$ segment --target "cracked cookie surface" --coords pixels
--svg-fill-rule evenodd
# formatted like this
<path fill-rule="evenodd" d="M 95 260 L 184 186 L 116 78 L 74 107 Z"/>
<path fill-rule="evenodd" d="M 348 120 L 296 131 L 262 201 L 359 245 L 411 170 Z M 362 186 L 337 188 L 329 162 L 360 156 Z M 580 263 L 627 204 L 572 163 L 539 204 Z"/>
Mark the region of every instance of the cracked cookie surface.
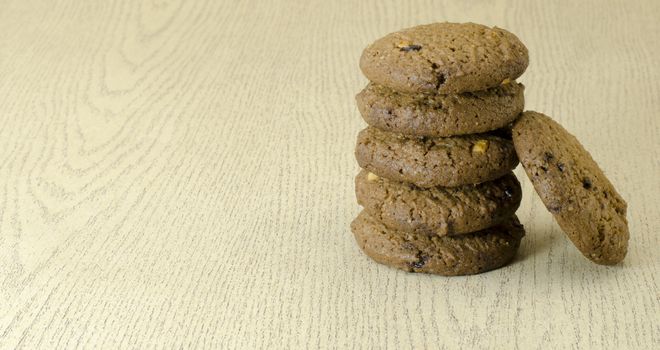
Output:
<path fill-rule="evenodd" d="M 423 234 L 400 231 L 388 228 L 363 210 L 351 224 L 351 229 L 360 248 L 371 258 L 376 262 L 410 272 L 419 272 L 436 274 L 448 276 L 475 274 L 495 269 L 505 265 L 513 259 L 517 251 L 524 233 L 524 229 L 515 215 L 502 224 L 473 233 L 455 236 L 430 236 Z"/>
<path fill-rule="evenodd" d="M 412 183 L 425 188 L 438 186 L 451 187 L 469 184 L 476 184 L 496 179 L 506 174 L 518 164 L 518 160 L 510 140 L 491 134 L 478 134 L 450 137 L 429 138 L 425 137 L 411 137 L 385 132 L 373 127 L 367 127 L 358 134 L 355 156 L 361 167 L 379 176 L 393 180 Z"/>
<path fill-rule="evenodd" d="M 355 178 L 355 190 L 358 203 L 372 216 L 389 227 L 400 230 L 439 235 L 462 234 L 480 230 L 501 223 L 516 212 L 522 196 L 520 184 L 512 172 L 498 179 L 476 185 L 467 185 L 456 187 L 436 187 L 424 189 L 408 183 L 388 180 L 362 170 Z"/>
<path fill-rule="evenodd" d="M 516 151 L 527 174 L 546 207 L 553 215 L 562 229 L 585 257 L 599 264 L 612 265 L 623 260 L 627 252 L 629 233 L 626 216 L 627 204 L 619 194 L 590 155 L 575 137 L 550 118 L 540 113 L 529 111 L 524 113 L 514 125 L 512 135 Z"/>
<path fill-rule="evenodd" d="M 447 94 L 482 90 L 497 86 L 504 81 L 517 79 L 528 66 L 528 50 L 515 35 L 503 29 L 472 23 L 452 23 L 445 22 L 417 26 L 389 34 L 375 41 L 364 50 L 360 59 L 360 67 L 365 76 L 372 81 L 398 91 L 411 93 L 424 92 Z"/>
<path fill-rule="evenodd" d="M 357 106 L 364 120 L 370 125 L 385 131 L 396 132 L 408 135 L 436 137 L 480 133 L 497 129 L 505 126 L 512 122 L 523 111 L 524 103 L 524 85 L 514 82 L 482 91 L 447 95 L 425 94 L 404 94 L 374 83 L 368 84 L 356 97 Z"/>

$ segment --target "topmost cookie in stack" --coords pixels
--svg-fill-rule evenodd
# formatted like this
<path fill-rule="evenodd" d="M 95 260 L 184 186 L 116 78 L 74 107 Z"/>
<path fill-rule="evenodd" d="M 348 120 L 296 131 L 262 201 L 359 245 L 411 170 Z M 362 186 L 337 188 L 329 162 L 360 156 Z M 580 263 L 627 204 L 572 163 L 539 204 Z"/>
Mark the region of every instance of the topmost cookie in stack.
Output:
<path fill-rule="evenodd" d="M 508 132 L 494 131 L 510 124 L 522 112 L 524 105 L 523 86 L 514 81 L 526 70 L 528 62 L 527 49 L 514 35 L 504 30 L 475 24 L 436 23 L 406 29 L 383 37 L 364 49 L 359 65 L 371 83 L 357 95 L 358 108 L 369 126 L 358 134 L 356 157 L 363 170 L 356 178 L 357 202 L 366 208 L 351 225 L 359 246 L 376 261 L 410 271 L 455 275 L 478 273 L 502 266 L 513 258 L 524 233 L 514 214 L 521 200 L 520 185 L 510 171 L 519 163 Z"/>
<path fill-rule="evenodd" d="M 471 23 L 436 23 L 411 28 L 390 34 L 376 41 L 364 50 L 360 60 L 360 68 L 371 83 L 357 97 L 358 106 L 366 122 L 383 130 L 421 136 L 449 136 L 484 132 L 502 127 L 513 121 L 523 108 L 523 86 L 514 82 L 525 70 L 528 64 L 528 51 L 516 36 L 504 30 Z"/>

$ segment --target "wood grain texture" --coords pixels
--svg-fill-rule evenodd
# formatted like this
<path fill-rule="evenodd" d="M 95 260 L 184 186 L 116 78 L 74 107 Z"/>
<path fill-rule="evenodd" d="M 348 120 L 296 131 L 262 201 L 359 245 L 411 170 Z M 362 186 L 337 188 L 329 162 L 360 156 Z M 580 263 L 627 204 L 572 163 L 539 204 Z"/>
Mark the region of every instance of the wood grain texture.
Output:
<path fill-rule="evenodd" d="M 660 347 L 659 235 L 660 175 L 660 2 L 653 0 L 627 1 L 223 1 L 74 1 L 0 0 L 0 349 L 107 348 L 308 348 L 651 349 Z M 356 134 L 363 125 L 352 97 L 367 83 L 357 67 L 361 49 L 379 36 L 406 26 L 443 20 L 477 22 L 506 28 L 517 34 L 530 49 L 531 63 L 523 78 L 527 107 L 551 115 L 580 138 L 628 201 L 631 242 L 628 257 L 619 267 L 596 266 L 585 259 L 560 231 L 518 168 L 525 196 L 518 215 L 529 231 L 512 266 L 478 276 L 451 278 L 409 274 L 377 265 L 360 253 L 348 229 L 357 211 L 352 180 L 358 169 L 352 153 Z"/>

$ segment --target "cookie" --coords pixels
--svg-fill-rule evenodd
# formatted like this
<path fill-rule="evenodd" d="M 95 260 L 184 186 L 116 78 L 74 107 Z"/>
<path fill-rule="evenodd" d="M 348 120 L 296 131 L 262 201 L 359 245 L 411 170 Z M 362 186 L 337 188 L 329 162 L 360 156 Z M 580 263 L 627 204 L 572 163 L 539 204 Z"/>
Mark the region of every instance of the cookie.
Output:
<path fill-rule="evenodd" d="M 396 181 L 409 182 L 424 188 L 439 186 L 449 187 L 486 182 L 503 176 L 515 167 L 518 161 L 511 141 L 491 134 L 477 134 L 442 138 L 410 137 L 385 132 L 373 127 L 368 127 L 359 133 L 355 152 L 357 161 L 361 167 L 379 176 Z"/>
<path fill-rule="evenodd" d="M 376 262 L 410 272 L 419 272 L 436 274 L 448 276 L 475 274 L 495 269 L 505 265 L 514 258 L 524 234 L 524 229 L 515 215 L 502 224 L 473 233 L 455 236 L 446 236 L 428 235 L 395 230 L 387 228 L 363 210 L 351 224 L 351 229 L 360 248 Z"/>
<path fill-rule="evenodd" d="M 627 250 L 629 234 L 626 216 L 627 204 L 618 193 L 588 152 L 583 147 L 578 140 L 560 125 L 545 115 L 531 111 L 524 113 L 514 125 L 512 134 L 516 151 L 533 185 L 545 205 L 571 240 L 586 257 L 599 264 L 612 265 L 624 260 Z"/>
<path fill-rule="evenodd" d="M 385 131 L 396 132 L 409 135 L 441 137 L 467 134 L 480 133 L 500 128 L 509 124 L 522 112 L 524 105 L 524 85 L 513 82 L 482 91 L 447 95 L 423 94 L 404 94 L 377 84 L 371 83 L 356 96 L 357 106 L 364 120 L 370 125 Z"/>
<path fill-rule="evenodd" d="M 363 170 L 355 177 L 355 185 L 357 201 L 372 216 L 389 227 L 404 231 L 412 231 L 429 234 L 445 235 L 462 234 L 477 231 L 500 223 L 513 215 L 518 208 L 522 197 L 520 184 L 514 175 L 510 173 L 498 179 L 476 185 L 467 185 L 456 187 L 436 187 L 424 189 L 408 183 L 388 180 Z"/>
<path fill-rule="evenodd" d="M 360 59 L 360 67 L 365 76 L 371 81 L 398 91 L 412 93 L 423 92 L 446 94 L 483 90 L 500 85 L 504 81 L 517 79 L 524 72 L 528 65 L 528 51 L 516 36 L 506 30 L 496 27 L 490 28 L 483 25 L 471 23 L 435 23 L 410 28 L 389 34 L 368 46 L 363 52 Z"/>

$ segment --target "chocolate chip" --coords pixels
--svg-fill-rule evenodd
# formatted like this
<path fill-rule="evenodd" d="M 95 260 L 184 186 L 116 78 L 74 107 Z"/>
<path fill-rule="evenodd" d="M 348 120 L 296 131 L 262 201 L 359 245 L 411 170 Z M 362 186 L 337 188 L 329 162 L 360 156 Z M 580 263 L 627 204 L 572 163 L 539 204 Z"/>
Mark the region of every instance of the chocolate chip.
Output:
<path fill-rule="evenodd" d="M 410 44 L 412 45 L 405 46 L 400 48 L 400 51 L 408 52 L 411 51 L 418 51 L 422 49 L 422 46 L 415 44 Z"/>
<path fill-rule="evenodd" d="M 504 194 L 505 194 L 507 198 L 512 198 L 513 194 L 513 190 L 512 188 L 507 186 L 504 190 Z"/>
<path fill-rule="evenodd" d="M 589 189 L 591 189 L 592 185 L 592 183 L 590 179 L 586 177 L 585 176 L 582 180 L 583 187 L 588 190 Z"/>
<path fill-rule="evenodd" d="M 444 74 L 439 74 L 437 77 L 438 80 L 437 87 L 441 87 L 440 86 L 445 83 L 446 79 Z"/>
<path fill-rule="evenodd" d="M 446 226 L 447 234 L 450 234 L 454 232 L 454 223 L 451 219 L 447 219 Z"/>
<path fill-rule="evenodd" d="M 564 172 L 565 168 L 564 164 L 562 163 L 557 163 L 557 168 L 558 168 L 560 172 Z"/>
<path fill-rule="evenodd" d="M 404 249 L 411 250 L 415 250 L 416 248 L 412 243 L 408 242 L 404 242 L 403 244 L 402 242 L 402 246 Z"/>
<path fill-rule="evenodd" d="M 558 213 L 561 209 L 561 206 L 547 206 L 547 208 L 550 212 L 554 213 Z"/>
<path fill-rule="evenodd" d="M 411 266 L 415 268 L 422 268 L 425 264 L 428 259 L 428 257 L 423 255 L 421 256 L 419 256 L 418 261 L 410 263 Z"/>
<path fill-rule="evenodd" d="M 548 162 L 554 158 L 553 154 L 549 152 L 545 152 L 544 155 L 544 159 L 547 163 Z"/>

